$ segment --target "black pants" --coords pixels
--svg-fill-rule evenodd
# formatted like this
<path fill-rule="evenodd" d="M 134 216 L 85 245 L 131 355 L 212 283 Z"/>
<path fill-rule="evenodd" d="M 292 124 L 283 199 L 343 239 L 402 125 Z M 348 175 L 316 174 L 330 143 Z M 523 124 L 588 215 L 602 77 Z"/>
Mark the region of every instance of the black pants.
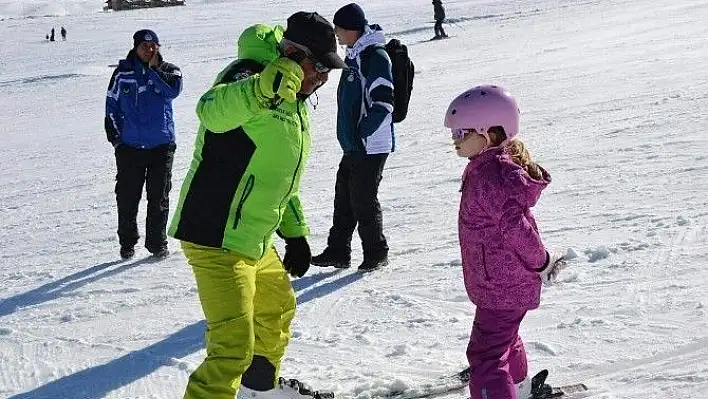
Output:
<path fill-rule="evenodd" d="M 138 242 L 139 235 L 136 221 L 144 183 L 146 185 L 147 201 L 146 233 L 145 246 L 151 253 L 167 247 L 166 228 L 169 210 L 169 193 L 171 189 L 171 172 L 176 144 L 168 144 L 150 149 L 138 149 L 122 144 L 115 151 L 117 170 L 115 191 L 118 209 L 118 234 L 121 247 L 132 247 Z"/>
<path fill-rule="evenodd" d="M 361 239 L 365 259 L 379 259 L 386 256 L 389 250 L 383 231 L 383 223 L 381 207 L 377 197 L 379 185 L 382 178 L 382 173 L 388 154 L 344 154 L 340 162 L 336 177 L 333 222 L 328 239 L 328 248 L 345 256 L 349 256 L 351 252 L 351 241 L 354 230 L 358 226 L 358 232 Z"/>
<path fill-rule="evenodd" d="M 435 36 L 438 37 L 443 36 L 447 36 L 442 26 L 444 20 L 440 19 L 442 20 L 436 20 L 434 27 L 435 32 Z"/>

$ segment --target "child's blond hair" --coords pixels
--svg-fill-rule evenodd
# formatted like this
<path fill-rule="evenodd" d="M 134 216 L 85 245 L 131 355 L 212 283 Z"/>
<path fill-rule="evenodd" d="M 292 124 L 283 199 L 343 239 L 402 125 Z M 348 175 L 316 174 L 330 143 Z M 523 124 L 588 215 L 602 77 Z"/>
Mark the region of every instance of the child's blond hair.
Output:
<path fill-rule="evenodd" d="M 542 170 L 538 164 L 533 161 L 529 152 L 523 142 L 517 139 L 513 139 L 505 144 L 504 151 L 510 156 L 514 163 L 520 166 L 533 178 L 537 180 L 543 180 L 544 176 Z M 498 146 L 506 140 L 506 135 L 502 127 L 491 127 L 488 132 L 492 145 Z"/>

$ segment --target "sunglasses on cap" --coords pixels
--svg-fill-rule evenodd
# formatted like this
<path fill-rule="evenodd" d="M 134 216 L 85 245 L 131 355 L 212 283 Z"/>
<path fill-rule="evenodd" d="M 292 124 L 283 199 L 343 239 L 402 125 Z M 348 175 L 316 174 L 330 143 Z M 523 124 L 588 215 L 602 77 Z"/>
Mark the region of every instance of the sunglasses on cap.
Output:
<path fill-rule="evenodd" d="M 331 70 L 331 68 L 326 66 L 321 62 L 312 57 L 312 55 L 308 53 L 301 49 L 299 49 L 289 57 L 295 61 L 295 62 L 299 63 L 306 59 L 310 60 L 316 72 L 324 74 L 325 73 L 329 73 Z"/>

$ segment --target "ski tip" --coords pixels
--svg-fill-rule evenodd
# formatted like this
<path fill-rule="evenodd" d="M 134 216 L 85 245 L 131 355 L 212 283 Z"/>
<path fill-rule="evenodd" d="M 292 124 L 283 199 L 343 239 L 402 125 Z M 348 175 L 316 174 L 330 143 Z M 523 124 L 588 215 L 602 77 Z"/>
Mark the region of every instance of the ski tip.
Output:
<path fill-rule="evenodd" d="M 336 397 L 335 396 L 334 392 L 330 391 L 318 391 L 314 392 L 313 397 L 316 399 L 333 399 Z"/>
<path fill-rule="evenodd" d="M 551 394 L 558 396 L 569 395 L 589 391 L 589 388 L 585 384 L 581 383 L 567 385 L 555 387 L 552 388 Z"/>

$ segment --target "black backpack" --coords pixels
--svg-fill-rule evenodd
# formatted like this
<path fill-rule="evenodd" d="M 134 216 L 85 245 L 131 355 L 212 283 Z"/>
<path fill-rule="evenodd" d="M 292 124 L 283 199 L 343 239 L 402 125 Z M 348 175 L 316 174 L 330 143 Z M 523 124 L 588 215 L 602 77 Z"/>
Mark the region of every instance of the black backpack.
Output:
<path fill-rule="evenodd" d="M 414 65 L 408 55 L 408 48 L 397 39 L 392 39 L 384 46 L 372 46 L 367 48 L 364 54 L 368 57 L 378 48 L 384 49 L 388 55 L 392 63 L 392 74 L 394 90 L 394 100 L 393 121 L 395 123 L 401 122 L 406 118 L 412 90 L 413 86 L 414 70 Z M 367 62 L 362 62 L 362 72 L 365 76 L 368 67 Z"/>
<path fill-rule="evenodd" d="M 392 71 L 394 90 L 394 104 L 393 119 L 394 123 L 401 122 L 406 118 L 412 90 L 413 89 L 414 69 L 414 65 L 409 56 L 407 46 L 403 44 L 397 39 L 392 39 L 386 44 L 385 48 L 392 62 Z"/>

